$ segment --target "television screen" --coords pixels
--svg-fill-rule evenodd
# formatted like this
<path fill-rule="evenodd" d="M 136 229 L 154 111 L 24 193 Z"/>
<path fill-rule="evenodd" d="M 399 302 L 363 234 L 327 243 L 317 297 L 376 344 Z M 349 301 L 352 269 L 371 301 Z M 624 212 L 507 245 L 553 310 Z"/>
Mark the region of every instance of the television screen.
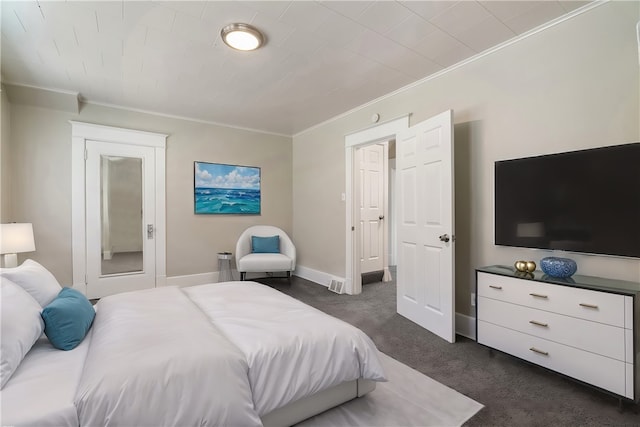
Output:
<path fill-rule="evenodd" d="M 495 245 L 562 250 L 587 253 L 640 258 L 640 143 L 628 144 L 549 155 L 495 162 Z"/>

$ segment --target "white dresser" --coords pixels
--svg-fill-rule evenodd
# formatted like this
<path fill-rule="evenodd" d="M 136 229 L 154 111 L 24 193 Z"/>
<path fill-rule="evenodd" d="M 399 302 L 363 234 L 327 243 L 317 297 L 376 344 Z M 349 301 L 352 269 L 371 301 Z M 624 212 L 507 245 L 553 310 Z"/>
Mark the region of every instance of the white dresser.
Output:
<path fill-rule="evenodd" d="M 636 299 L 640 291 L 640 283 L 584 276 L 574 276 L 569 279 L 553 279 L 539 271 L 529 274 L 520 273 L 509 267 L 493 266 L 477 269 L 477 342 L 484 345 L 518 357 L 610 392 L 621 398 L 637 401 L 640 396 L 638 384 L 637 361 L 638 344 L 636 334 L 640 317 L 636 311 L 638 304 Z"/>

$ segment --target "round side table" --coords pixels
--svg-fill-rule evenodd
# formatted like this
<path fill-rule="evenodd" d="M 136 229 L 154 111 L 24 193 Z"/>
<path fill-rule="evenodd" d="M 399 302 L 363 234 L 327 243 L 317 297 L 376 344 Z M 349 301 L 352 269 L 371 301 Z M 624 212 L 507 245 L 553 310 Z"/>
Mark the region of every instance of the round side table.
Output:
<path fill-rule="evenodd" d="M 233 280 L 231 269 L 231 265 L 232 253 L 230 252 L 219 252 L 218 255 L 218 271 L 219 273 L 218 278 L 218 282 L 224 282 Z"/>

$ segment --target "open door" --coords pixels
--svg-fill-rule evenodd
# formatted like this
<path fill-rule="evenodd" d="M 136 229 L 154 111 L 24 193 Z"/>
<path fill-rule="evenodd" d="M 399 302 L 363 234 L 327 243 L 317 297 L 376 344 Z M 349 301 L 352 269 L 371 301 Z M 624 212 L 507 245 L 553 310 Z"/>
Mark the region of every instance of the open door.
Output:
<path fill-rule="evenodd" d="M 453 111 L 449 110 L 398 133 L 396 138 L 397 200 L 398 265 L 397 270 L 397 312 L 412 321 L 450 342 L 455 342 L 454 242 Z"/>

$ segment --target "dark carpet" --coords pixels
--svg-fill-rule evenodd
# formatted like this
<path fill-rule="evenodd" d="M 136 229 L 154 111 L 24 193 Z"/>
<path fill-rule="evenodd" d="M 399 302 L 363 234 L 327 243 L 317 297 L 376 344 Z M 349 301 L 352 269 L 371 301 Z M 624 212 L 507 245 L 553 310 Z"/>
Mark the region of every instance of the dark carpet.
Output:
<path fill-rule="evenodd" d="M 488 349 L 465 337 L 457 336 L 456 344 L 450 344 L 396 313 L 396 282 L 366 284 L 361 295 L 336 295 L 325 287 L 295 276 L 289 282 L 285 279 L 265 279 L 260 281 L 359 328 L 371 337 L 380 351 L 473 399 L 486 406 L 464 425 L 473 426 L 640 426 L 640 417 L 637 405 L 625 403 L 620 410 L 617 398 L 497 351 L 491 355 Z"/>

